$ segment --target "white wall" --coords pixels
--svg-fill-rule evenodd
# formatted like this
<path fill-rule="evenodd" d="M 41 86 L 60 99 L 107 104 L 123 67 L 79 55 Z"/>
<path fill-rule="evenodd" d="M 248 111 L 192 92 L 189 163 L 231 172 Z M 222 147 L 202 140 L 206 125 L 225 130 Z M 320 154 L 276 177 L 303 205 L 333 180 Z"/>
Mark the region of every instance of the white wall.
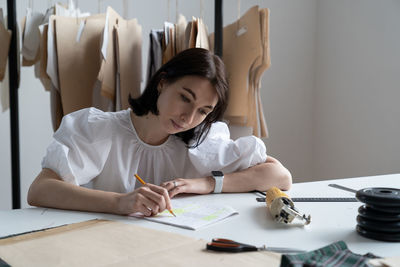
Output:
<path fill-rule="evenodd" d="M 357 176 L 380 173 L 399 172 L 399 157 L 394 153 L 400 149 L 397 140 L 400 129 L 398 119 L 400 114 L 395 102 L 399 97 L 399 22 L 399 1 L 352 1 L 305 0 L 297 1 L 273 0 L 241 1 L 241 14 L 255 4 L 271 9 L 270 27 L 272 62 L 271 68 L 263 74 L 261 95 L 271 138 L 265 140 L 270 154 L 277 157 L 292 171 L 295 181 Z M 31 182 L 40 170 L 40 162 L 52 135 L 49 95 L 33 75 L 33 68 L 23 67 L 21 85 L 19 90 L 20 110 L 20 127 L 22 206 L 26 207 L 26 193 Z M 136 17 L 143 28 L 143 63 L 147 63 L 148 32 L 153 28 L 160 28 L 167 19 L 175 20 L 175 1 L 155 0 L 149 1 L 131 1 L 125 14 L 129 18 Z M 11 178 L 9 112 L 0 113 L 0 209 L 11 209 Z M 178 1 L 178 11 L 184 14 L 188 20 L 201 14 L 201 1 L 197 0 Z M 224 0 L 224 24 L 232 23 L 238 16 L 237 0 Z M 214 32 L 214 1 L 203 1 L 203 15 L 210 32 Z M 78 1 L 81 10 L 96 13 L 99 9 L 98 0 Z M 101 13 L 108 4 L 124 16 L 122 1 L 102 1 Z M 17 18 L 21 21 L 29 0 L 17 0 Z M 34 1 L 34 10 L 44 11 L 49 1 Z M 0 7 L 6 8 L 6 0 L 0 0 Z M 339 21 L 337 12 L 344 18 Z"/>
<path fill-rule="evenodd" d="M 295 181 L 301 181 L 312 177 L 312 114 L 313 100 L 312 96 L 314 85 L 315 65 L 316 0 L 303 1 L 269 1 L 266 7 L 271 8 L 270 29 L 271 51 L 271 67 L 263 74 L 261 95 L 269 131 L 269 138 L 265 140 L 269 154 L 279 159 L 292 173 Z"/>
<path fill-rule="evenodd" d="M 400 107 L 399 103 L 400 97 L 400 1 L 354 0 L 350 1 L 344 0 L 329 1 L 318 1 L 316 75 L 314 99 L 314 134 L 313 177 L 321 179 L 350 177 L 400 172 Z"/>

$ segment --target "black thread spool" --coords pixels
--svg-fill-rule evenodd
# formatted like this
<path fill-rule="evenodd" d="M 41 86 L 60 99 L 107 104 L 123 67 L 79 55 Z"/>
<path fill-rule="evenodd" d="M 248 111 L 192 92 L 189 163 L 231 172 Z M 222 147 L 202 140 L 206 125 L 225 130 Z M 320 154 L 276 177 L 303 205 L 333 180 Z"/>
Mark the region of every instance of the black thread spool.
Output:
<path fill-rule="evenodd" d="M 368 238 L 384 241 L 400 242 L 400 189 L 392 188 L 365 188 L 356 192 L 356 199 L 366 204 L 361 206 L 358 210 L 359 214 L 357 217 L 357 222 L 356 231 L 361 235 Z"/>

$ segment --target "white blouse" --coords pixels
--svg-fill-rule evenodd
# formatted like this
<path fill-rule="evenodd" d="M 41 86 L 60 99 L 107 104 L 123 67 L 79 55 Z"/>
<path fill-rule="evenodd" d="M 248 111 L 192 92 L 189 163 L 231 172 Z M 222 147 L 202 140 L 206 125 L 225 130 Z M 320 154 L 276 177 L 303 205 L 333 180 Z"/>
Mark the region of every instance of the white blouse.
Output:
<path fill-rule="evenodd" d="M 234 141 L 230 138 L 229 130 L 225 123 L 217 122 L 213 124 L 207 137 L 197 148 L 187 148 L 184 142 L 172 134 L 162 145 L 155 146 L 144 143 L 138 136 L 131 120 L 130 109 L 114 112 L 104 112 L 94 108 L 86 108 L 64 116 L 59 129 L 54 133 L 52 142 L 47 149 L 47 153 L 42 161 L 42 168 L 48 168 L 54 171 L 65 181 L 77 185 L 84 185 L 90 183 L 92 188 L 108 191 L 119 192 L 130 192 L 141 185 L 134 177 L 135 172 L 146 182 L 159 185 L 163 182 L 176 178 L 192 178 L 209 176 L 212 170 L 220 170 L 226 173 L 235 172 L 266 161 L 267 156 L 265 144 L 258 138 L 253 136 L 242 137 Z"/>

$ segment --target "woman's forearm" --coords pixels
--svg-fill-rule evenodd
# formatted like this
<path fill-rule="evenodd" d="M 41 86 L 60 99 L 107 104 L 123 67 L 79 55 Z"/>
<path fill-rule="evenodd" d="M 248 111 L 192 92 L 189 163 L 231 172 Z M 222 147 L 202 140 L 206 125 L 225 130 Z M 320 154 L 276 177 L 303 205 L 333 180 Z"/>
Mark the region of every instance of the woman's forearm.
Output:
<path fill-rule="evenodd" d="M 225 174 L 224 177 L 222 192 L 248 192 L 254 190 L 266 191 L 274 185 L 282 190 L 286 190 L 290 189 L 292 182 L 292 177 L 289 171 L 278 161 L 272 157 L 268 157 L 267 161 L 244 170 L 232 173 Z M 173 197 L 179 194 L 184 193 L 206 194 L 213 193 L 215 186 L 215 181 L 211 176 L 198 178 L 177 178 L 163 183 L 162 186 L 168 190 L 170 197 Z"/>
<path fill-rule="evenodd" d="M 37 206 L 63 209 L 112 213 L 118 213 L 118 193 L 90 189 L 70 184 L 61 180 L 56 173 L 49 169 L 43 169 L 31 186 L 28 193 L 28 202 L 30 205 Z"/>
<path fill-rule="evenodd" d="M 268 157 L 267 161 L 244 170 L 237 172 L 226 174 L 225 175 L 223 186 L 223 192 L 246 192 L 254 190 L 267 191 L 271 186 L 276 186 L 282 190 L 286 190 L 290 189 L 292 182 L 292 177 L 289 171 L 277 160 L 271 157 Z"/>

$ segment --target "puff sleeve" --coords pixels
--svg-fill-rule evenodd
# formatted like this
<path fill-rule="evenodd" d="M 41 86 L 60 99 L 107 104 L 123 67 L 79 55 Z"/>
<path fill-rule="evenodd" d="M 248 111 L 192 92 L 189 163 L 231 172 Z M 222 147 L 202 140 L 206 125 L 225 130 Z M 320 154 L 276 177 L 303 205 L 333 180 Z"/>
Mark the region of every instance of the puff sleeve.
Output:
<path fill-rule="evenodd" d="M 52 142 L 47 149 L 47 152 L 42 161 L 42 168 L 48 168 L 54 171 L 65 181 L 73 184 L 80 185 L 88 183 L 99 174 L 102 170 L 108 157 L 112 142 L 111 137 L 112 133 L 111 120 L 108 119 L 106 113 L 94 108 L 87 108 L 69 114 L 64 117 L 58 130 L 54 133 Z"/>
<path fill-rule="evenodd" d="M 245 169 L 266 161 L 267 157 L 265 144 L 262 140 L 254 136 L 241 137 L 236 140 L 230 139 L 230 135 L 228 127 L 224 122 L 215 122 L 212 126 L 208 135 L 204 141 L 197 147 L 188 149 L 189 159 L 196 174 L 191 174 L 205 176 L 209 175 L 211 170 L 220 170 L 226 173 L 229 173 Z"/>

